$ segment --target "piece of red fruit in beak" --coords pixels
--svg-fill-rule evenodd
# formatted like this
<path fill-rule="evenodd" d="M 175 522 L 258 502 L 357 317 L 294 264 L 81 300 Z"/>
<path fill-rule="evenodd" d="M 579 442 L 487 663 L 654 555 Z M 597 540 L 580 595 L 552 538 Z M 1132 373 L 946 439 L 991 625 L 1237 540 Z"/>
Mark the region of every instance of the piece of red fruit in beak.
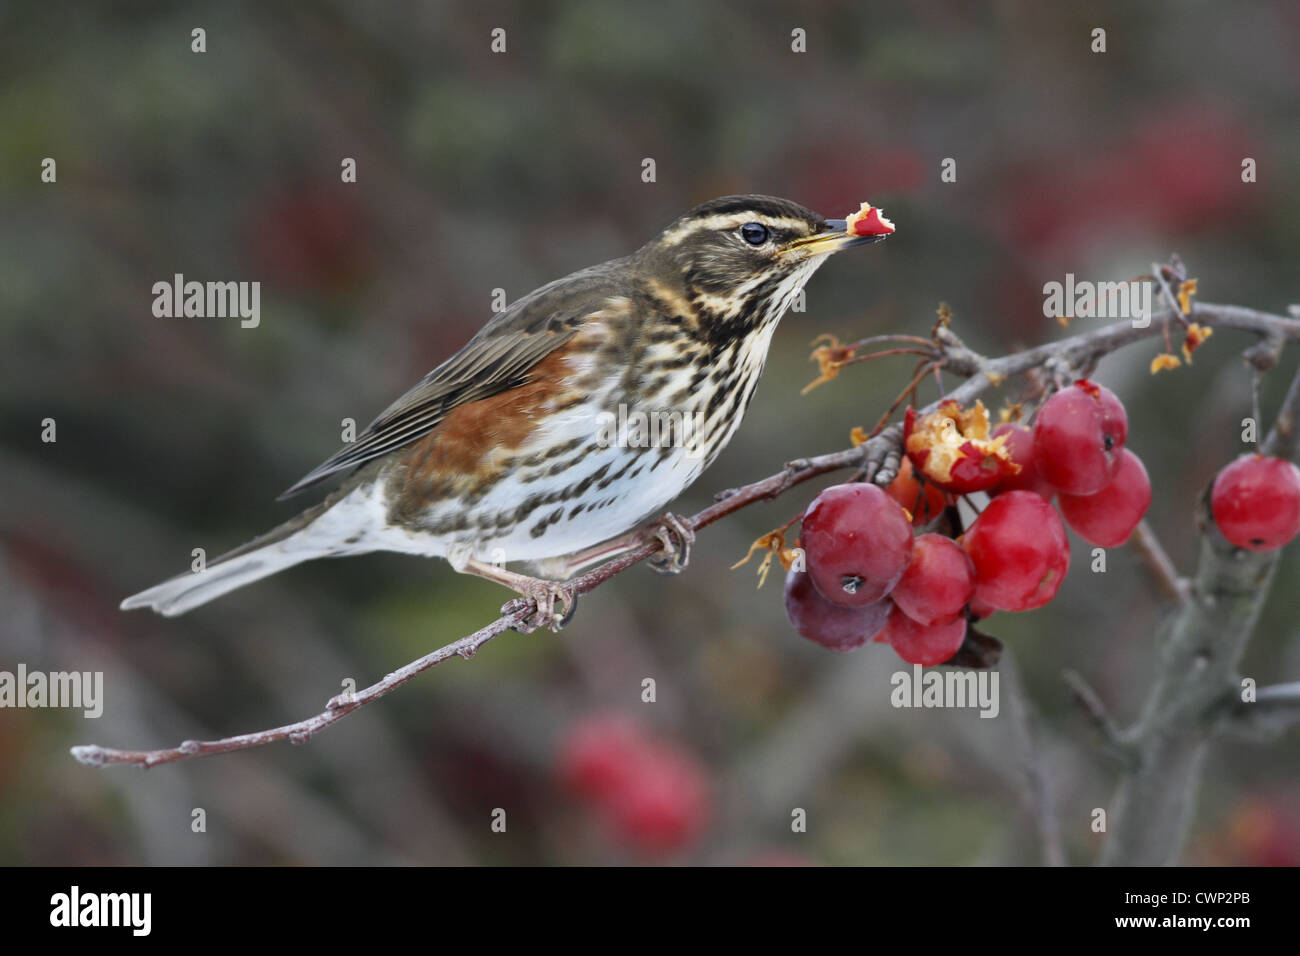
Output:
<path fill-rule="evenodd" d="M 866 236 L 887 235 L 895 232 L 895 225 L 883 216 L 880 209 L 872 206 L 869 202 L 864 202 L 856 213 L 851 214 L 846 221 L 846 232 L 851 235 Z"/>
<path fill-rule="evenodd" d="M 1020 472 L 1020 465 L 1013 460 L 1006 435 L 990 437 L 988 410 L 978 399 L 973 408 L 964 409 L 953 400 L 941 404 L 938 411 L 918 416 L 913 408 L 908 407 L 904 425 L 904 447 L 914 467 L 937 486 L 956 494 L 966 494 L 991 488 L 1004 478 Z"/>

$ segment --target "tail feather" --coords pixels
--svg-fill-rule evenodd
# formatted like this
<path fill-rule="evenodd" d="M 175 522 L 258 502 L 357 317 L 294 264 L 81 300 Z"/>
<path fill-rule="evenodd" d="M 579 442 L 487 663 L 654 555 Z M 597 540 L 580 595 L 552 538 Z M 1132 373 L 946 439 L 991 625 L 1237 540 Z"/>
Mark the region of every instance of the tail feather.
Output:
<path fill-rule="evenodd" d="M 309 553 L 286 554 L 281 546 L 273 544 L 252 552 L 213 564 L 202 571 L 179 575 L 125 599 L 119 607 L 124 610 L 148 607 L 165 616 L 176 616 L 250 583 L 314 557 Z"/>
<path fill-rule="evenodd" d="M 177 576 L 127 598 L 120 605 L 121 609 L 151 608 L 164 616 L 177 616 L 234 590 L 308 560 L 348 552 L 339 548 L 345 536 L 340 526 L 349 526 L 363 517 L 356 508 L 340 507 L 326 521 L 317 521 L 354 494 L 358 503 L 364 498 L 363 489 L 345 487 L 322 502 L 265 534 L 209 562 L 203 570 Z"/>

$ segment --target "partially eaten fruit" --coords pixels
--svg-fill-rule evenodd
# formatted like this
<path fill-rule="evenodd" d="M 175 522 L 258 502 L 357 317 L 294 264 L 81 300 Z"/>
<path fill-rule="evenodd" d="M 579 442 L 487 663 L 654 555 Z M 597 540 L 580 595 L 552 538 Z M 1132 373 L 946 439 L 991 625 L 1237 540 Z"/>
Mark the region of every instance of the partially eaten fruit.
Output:
<path fill-rule="evenodd" d="M 942 403 L 937 411 L 918 416 L 912 407 L 907 410 L 904 424 L 905 450 L 916 469 L 939 487 L 958 494 L 987 490 L 1006 477 L 1020 472 L 1020 465 L 1013 459 L 1006 434 L 991 438 L 989 415 L 983 403 L 977 400 L 971 409 L 963 409 L 955 400 Z"/>
<path fill-rule="evenodd" d="M 882 215 L 880 209 L 872 206 L 869 202 L 863 202 L 859 210 L 847 217 L 846 232 L 851 235 L 866 236 L 887 235 L 895 232 L 895 227 L 893 223 Z"/>

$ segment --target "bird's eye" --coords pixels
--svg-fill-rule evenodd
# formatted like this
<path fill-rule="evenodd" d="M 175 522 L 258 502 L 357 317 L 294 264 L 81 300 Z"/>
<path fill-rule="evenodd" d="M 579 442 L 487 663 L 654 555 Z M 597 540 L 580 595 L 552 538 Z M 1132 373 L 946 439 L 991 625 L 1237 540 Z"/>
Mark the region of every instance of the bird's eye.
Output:
<path fill-rule="evenodd" d="M 761 245 L 767 241 L 769 237 L 769 231 L 767 227 L 757 222 L 750 222 L 743 225 L 740 230 L 741 237 L 748 243 L 756 246 Z"/>

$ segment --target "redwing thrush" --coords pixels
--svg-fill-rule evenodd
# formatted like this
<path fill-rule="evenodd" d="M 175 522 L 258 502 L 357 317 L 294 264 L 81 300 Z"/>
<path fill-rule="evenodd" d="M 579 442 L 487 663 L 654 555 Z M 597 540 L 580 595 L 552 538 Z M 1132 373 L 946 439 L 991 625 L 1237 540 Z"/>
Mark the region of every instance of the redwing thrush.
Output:
<path fill-rule="evenodd" d="M 302 561 L 383 550 L 446 558 L 456 570 L 493 579 L 537 601 L 534 625 L 563 623 L 554 607 L 562 600 L 566 620 L 576 597 L 563 583 L 526 576 L 501 567 L 505 561 L 529 562 L 544 576 L 561 580 L 646 538 L 623 534 L 666 506 L 697 479 L 735 433 L 755 389 L 777 322 L 816 269 L 837 250 L 884 237 L 848 234 L 845 220 L 829 220 L 789 200 L 754 195 L 719 198 L 689 211 L 638 251 L 547 284 L 498 314 L 463 347 L 377 417 L 362 434 L 286 491 L 286 498 L 345 470 L 352 473 L 328 498 L 268 533 L 210 562 L 205 569 L 174 578 L 122 601 L 122 609 L 149 607 L 171 617 Z M 660 570 L 681 570 L 692 535 L 669 514 L 656 532 L 665 545 Z"/>

